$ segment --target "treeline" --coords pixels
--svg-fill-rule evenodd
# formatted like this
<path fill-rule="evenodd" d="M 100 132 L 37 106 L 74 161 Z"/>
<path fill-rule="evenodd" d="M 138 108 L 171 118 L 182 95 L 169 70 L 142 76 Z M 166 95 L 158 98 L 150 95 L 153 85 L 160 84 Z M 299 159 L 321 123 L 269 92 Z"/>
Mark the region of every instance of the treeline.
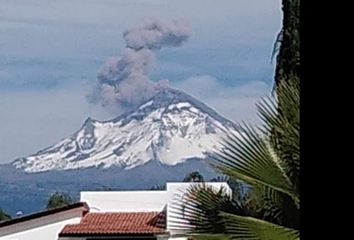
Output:
<path fill-rule="evenodd" d="M 47 204 L 45 208 L 47 210 L 63 207 L 71 204 L 75 202 L 74 201 L 72 197 L 68 194 L 63 192 L 54 192 L 48 199 L 48 200 Z M 0 207 L 0 222 L 10 220 L 12 219 L 11 216 L 2 209 Z M 21 216 L 23 212 L 19 211 L 17 215 L 17 216 Z"/>

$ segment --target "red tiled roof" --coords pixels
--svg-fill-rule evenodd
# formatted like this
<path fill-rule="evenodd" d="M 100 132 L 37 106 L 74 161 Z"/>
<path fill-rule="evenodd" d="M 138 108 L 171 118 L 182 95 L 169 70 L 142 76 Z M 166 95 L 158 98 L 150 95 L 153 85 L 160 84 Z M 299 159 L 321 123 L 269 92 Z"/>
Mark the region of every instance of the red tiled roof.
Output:
<path fill-rule="evenodd" d="M 125 213 L 119 212 L 121 213 L 89 213 L 83 217 L 79 224 L 74 224 L 66 225 L 58 236 L 69 236 L 112 235 L 140 235 L 161 234 L 166 233 L 166 220 L 164 212 L 145 212 Z"/>

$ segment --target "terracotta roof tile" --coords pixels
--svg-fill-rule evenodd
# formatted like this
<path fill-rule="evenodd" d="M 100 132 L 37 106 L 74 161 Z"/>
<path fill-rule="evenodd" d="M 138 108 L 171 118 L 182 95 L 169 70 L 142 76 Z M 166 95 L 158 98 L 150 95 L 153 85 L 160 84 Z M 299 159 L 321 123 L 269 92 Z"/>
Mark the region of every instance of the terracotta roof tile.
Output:
<path fill-rule="evenodd" d="M 121 213 L 89 213 L 83 217 L 79 224 L 74 224 L 66 225 L 58 236 L 76 236 L 83 235 L 87 236 L 92 235 L 137 235 L 160 234 L 166 233 L 166 218 L 164 212 L 145 212 L 125 213 L 119 212 Z"/>

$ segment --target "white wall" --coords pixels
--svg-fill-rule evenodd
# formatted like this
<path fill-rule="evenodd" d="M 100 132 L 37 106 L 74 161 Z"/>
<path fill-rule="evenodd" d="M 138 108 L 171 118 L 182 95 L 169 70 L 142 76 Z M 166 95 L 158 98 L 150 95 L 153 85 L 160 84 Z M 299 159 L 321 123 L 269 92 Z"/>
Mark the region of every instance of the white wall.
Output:
<path fill-rule="evenodd" d="M 65 225 L 70 224 L 75 224 L 80 222 L 82 213 L 82 210 L 77 209 L 73 209 L 67 211 L 35 219 L 16 224 L 1 228 L 0 233 L 0 240 L 57 240 L 59 233 Z"/>
<path fill-rule="evenodd" d="M 108 192 L 100 191 L 95 192 L 80 192 L 80 201 L 88 204 L 90 208 L 90 212 L 149 212 L 156 211 L 158 212 L 163 210 L 167 202 L 167 198 L 166 191 L 106 191 Z"/>
<path fill-rule="evenodd" d="M 177 182 L 175 183 L 166 183 L 166 191 L 94 191 L 84 191 L 80 193 L 80 201 L 88 204 L 90 208 L 90 212 L 144 212 L 161 211 L 165 208 L 167 204 L 172 204 L 172 200 L 176 199 L 176 195 L 186 191 L 190 186 L 200 184 L 198 183 Z M 217 191 L 223 186 L 231 194 L 231 190 L 227 183 L 215 182 L 208 182 L 207 185 L 214 187 Z"/>

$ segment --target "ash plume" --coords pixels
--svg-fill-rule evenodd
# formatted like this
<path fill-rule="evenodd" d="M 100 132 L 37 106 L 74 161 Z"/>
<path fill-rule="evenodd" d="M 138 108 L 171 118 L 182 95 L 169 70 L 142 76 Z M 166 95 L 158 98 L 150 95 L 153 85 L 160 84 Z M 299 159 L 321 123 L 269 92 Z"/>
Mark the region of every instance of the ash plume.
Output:
<path fill-rule="evenodd" d="M 140 25 L 127 30 L 123 34 L 126 45 L 122 52 L 121 56 L 109 58 L 98 71 L 97 84 L 92 94 L 88 98 L 90 102 L 102 105 L 115 112 L 130 109 L 142 103 L 150 98 L 159 91 L 168 86 L 168 80 L 152 81 L 149 77 L 155 62 L 156 54 L 155 52 L 164 47 L 178 47 L 188 40 L 191 35 L 191 31 L 187 23 L 177 20 L 166 22 L 151 18 L 146 20 Z"/>

